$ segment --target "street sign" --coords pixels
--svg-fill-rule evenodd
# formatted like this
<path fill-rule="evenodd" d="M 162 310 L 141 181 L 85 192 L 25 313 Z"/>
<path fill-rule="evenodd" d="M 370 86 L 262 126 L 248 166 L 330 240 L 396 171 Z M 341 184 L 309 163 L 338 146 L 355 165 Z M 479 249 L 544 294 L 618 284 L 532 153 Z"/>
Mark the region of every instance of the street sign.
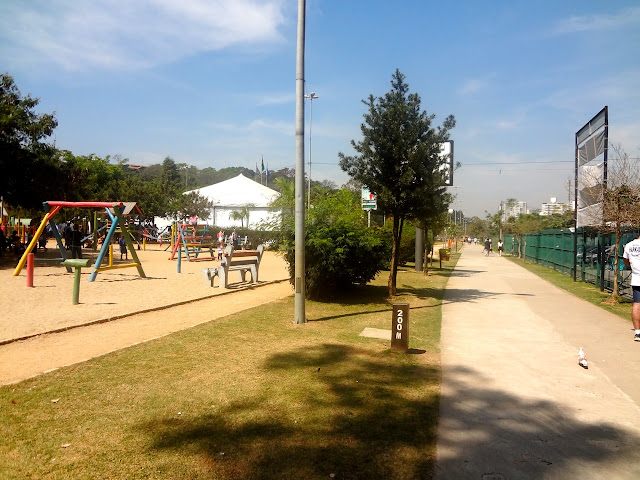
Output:
<path fill-rule="evenodd" d="M 365 187 L 362 187 L 361 202 L 362 200 L 362 209 L 367 210 L 377 210 L 377 202 L 376 195 L 370 193 L 369 189 Z"/>

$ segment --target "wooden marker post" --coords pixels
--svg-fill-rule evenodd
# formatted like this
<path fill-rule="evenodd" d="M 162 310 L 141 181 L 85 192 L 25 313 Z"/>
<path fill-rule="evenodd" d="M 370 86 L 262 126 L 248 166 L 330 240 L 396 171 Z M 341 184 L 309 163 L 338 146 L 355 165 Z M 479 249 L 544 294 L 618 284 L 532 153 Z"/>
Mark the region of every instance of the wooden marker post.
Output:
<path fill-rule="evenodd" d="M 391 336 L 391 349 L 395 351 L 407 352 L 409 348 L 409 313 L 410 303 L 398 303 L 393 305 L 392 329 Z"/>

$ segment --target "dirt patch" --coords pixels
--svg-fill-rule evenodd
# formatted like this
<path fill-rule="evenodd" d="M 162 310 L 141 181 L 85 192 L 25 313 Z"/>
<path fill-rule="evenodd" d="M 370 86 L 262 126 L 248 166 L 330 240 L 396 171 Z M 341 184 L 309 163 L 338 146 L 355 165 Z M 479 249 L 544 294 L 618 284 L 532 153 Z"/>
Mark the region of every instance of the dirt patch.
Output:
<path fill-rule="evenodd" d="M 202 268 L 218 266 L 219 262 L 182 262 L 180 275 L 175 261 L 168 261 L 169 251 L 149 249 L 138 253 L 147 278 L 139 278 L 136 267 L 100 272 L 94 282 L 89 282 L 90 267 L 83 272 L 80 287 L 80 305 L 72 305 L 73 274 L 61 267 L 36 265 L 33 288 L 26 287 L 26 270 L 18 276 L 13 276 L 13 268 L 0 269 L 0 312 L 0 343 L 0 384 L 11 383 L 53 369 L 81 361 L 271 301 L 291 294 L 286 265 L 283 260 L 272 252 L 265 252 L 261 266 L 258 285 L 236 283 L 227 288 L 211 288 L 201 272 Z"/>

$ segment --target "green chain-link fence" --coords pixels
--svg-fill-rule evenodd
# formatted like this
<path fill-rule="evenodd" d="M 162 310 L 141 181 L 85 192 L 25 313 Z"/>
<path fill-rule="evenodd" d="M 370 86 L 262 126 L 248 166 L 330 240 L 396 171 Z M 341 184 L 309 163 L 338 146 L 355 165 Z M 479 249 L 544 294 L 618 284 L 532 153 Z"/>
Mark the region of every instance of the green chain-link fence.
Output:
<path fill-rule="evenodd" d="M 503 238 L 505 253 L 519 257 L 522 246 L 522 258 L 548 267 L 567 275 L 573 276 L 575 258 L 576 279 L 582 281 L 593 284 L 604 290 L 612 291 L 615 260 L 619 265 L 619 294 L 631 298 L 632 294 L 630 283 L 630 271 L 623 265 L 622 256 L 626 243 L 638 237 L 639 233 L 637 229 L 626 229 L 621 236 L 617 258 L 614 258 L 612 246 L 615 242 L 615 234 L 600 234 L 594 230 L 586 228 L 579 228 L 575 236 L 577 241 L 574 249 L 574 232 L 569 229 L 548 230 L 522 235 L 520 242 L 516 235 L 506 234 Z M 497 238 L 493 238 L 493 244 L 497 245 Z"/>

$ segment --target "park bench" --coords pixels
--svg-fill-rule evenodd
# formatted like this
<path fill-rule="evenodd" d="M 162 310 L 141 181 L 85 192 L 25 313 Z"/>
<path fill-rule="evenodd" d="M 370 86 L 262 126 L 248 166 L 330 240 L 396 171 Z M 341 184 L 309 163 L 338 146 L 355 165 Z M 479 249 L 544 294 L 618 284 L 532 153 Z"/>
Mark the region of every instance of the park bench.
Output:
<path fill-rule="evenodd" d="M 228 288 L 229 282 L 229 272 L 235 271 L 239 272 L 241 282 L 246 282 L 246 273 L 249 272 L 251 276 L 251 282 L 254 283 L 258 281 L 259 266 L 263 255 L 264 245 L 259 245 L 256 250 L 235 250 L 232 245 L 228 245 L 225 250 L 222 265 L 216 268 L 208 268 L 202 269 L 202 273 L 207 279 L 212 287 L 215 287 L 215 278 L 218 277 L 221 285 L 225 288 Z"/>

